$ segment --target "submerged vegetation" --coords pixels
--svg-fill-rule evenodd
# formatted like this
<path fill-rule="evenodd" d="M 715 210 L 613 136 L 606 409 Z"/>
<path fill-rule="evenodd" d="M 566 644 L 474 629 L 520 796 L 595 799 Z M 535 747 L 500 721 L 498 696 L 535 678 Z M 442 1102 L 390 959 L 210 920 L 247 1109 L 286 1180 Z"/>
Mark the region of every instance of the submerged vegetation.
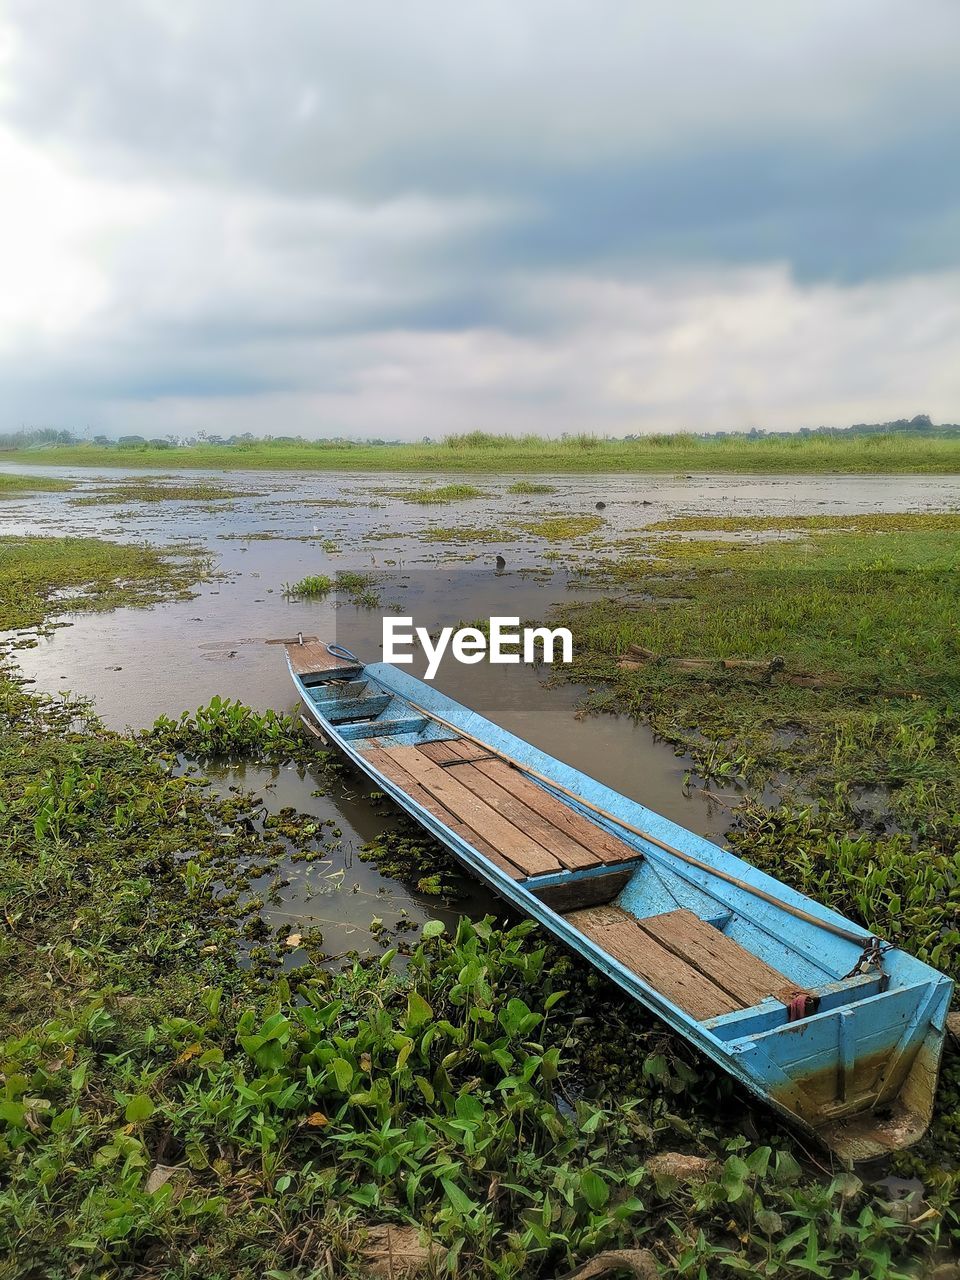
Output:
<path fill-rule="evenodd" d="M 658 433 L 627 439 L 609 439 L 584 432 L 564 438 L 500 435 L 475 430 L 434 443 L 389 444 L 326 440 L 257 440 L 205 444 L 159 450 L 147 441 L 122 447 L 79 443 L 13 450 L 7 456 L 18 463 L 65 464 L 113 467 L 130 466 L 163 468 L 338 470 L 415 472 L 526 473 L 563 472 L 728 472 L 954 473 L 960 471 L 960 436 L 893 431 L 866 435 L 799 434 L 791 436 L 755 436 L 736 434 L 718 438 L 685 433 Z"/>
<path fill-rule="evenodd" d="M 602 528 L 604 521 L 599 515 L 570 513 L 543 516 L 535 520 L 508 520 L 498 527 L 473 526 L 427 527 L 418 534 L 426 542 L 438 542 L 455 544 L 488 543 L 506 543 L 520 536 L 530 536 L 553 542 L 569 542 L 595 533 Z"/>
<path fill-rule="evenodd" d="M 209 572 L 208 556 L 180 548 L 176 553 L 143 545 L 124 544 L 93 538 L 21 536 L 0 536 L 0 631 L 38 627 L 54 617 L 68 613 L 149 604 L 168 597 L 189 598 L 192 586 Z"/>

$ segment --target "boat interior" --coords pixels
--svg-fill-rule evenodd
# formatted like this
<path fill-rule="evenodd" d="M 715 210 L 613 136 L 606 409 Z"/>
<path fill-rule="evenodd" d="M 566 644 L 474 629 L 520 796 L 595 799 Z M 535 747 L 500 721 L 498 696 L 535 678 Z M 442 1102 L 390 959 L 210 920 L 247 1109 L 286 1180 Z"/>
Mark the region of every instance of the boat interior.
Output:
<path fill-rule="evenodd" d="M 593 959 L 620 981 L 622 967 L 732 1049 L 737 1043 L 763 1044 L 802 1021 L 809 1029 L 811 1068 L 823 1050 L 814 1024 L 820 1024 L 831 1043 L 849 1033 L 850 1007 L 891 1001 L 883 1016 L 866 1019 L 876 1026 L 907 1015 L 920 987 L 911 986 L 910 969 L 893 979 L 878 969 L 845 973 L 856 948 L 824 945 L 825 933 L 761 907 L 744 892 L 708 878 L 506 761 L 502 755 L 438 720 L 367 676 L 363 667 L 331 656 L 323 644 L 292 646 L 291 664 L 305 697 L 348 747 L 362 755 L 393 788 L 503 872 L 600 951 Z M 839 1075 L 827 1088 L 840 1115 L 877 1084 L 882 1063 L 865 1078 L 859 1063 L 869 1046 L 859 1033 L 841 1056 Z M 885 1068 L 880 1086 L 894 1083 Z"/>

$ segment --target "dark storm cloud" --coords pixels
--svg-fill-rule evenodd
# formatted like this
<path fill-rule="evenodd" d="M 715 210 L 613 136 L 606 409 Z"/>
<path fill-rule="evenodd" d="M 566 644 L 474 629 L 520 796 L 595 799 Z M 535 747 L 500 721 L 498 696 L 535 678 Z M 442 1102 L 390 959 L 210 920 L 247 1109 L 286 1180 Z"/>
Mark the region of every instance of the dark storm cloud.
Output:
<path fill-rule="evenodd" d="M 6 8 L 1 108 L 14 171 L 33 181 L 33 156 L 63 173 L 64 197 L 84 206 L 83 235 L 57 223 L 55 254 L 34 242 L 55 307 L 31 297 L 0 316 L 0 366 L 14 373 L 18 400 L 29 401 L 31 367 L 58 402 L 122 403 L 290 395 L 366 397 L 377 416 L 388 393 L 406 410 L 405 378 L 436 385 L 431 414 L 448 413 L 452 397 L 488 377 L 519 405 L 562 398 L 573 348 L 591 368 L 568 398 L 630 428 L 632 411 L 658 426 L 668 399 L 633 390 L 632 364 L 703 343 L 708 368 L 732 332 L 763 389 L 731 392 L 727 411 L 777 414 L 778 369 L 763 342 L 777 308 L 803 326 L 811 304 L 827 308 L 850 351 L 894 344 L 913 277 L 925 277 L 932 291 L 925 364 L 912 381 L 948 399 L 953 383 L 930 377 L 952 341 L 951 273 L 960 268 L 960 168 L 952 160 L 960 125 L 960 9 L 952 0 L 767 3 L 637 5 L 621 0 L 536 0 L 457 7 L 438 0 L 254 3 L 14 0 Z M 854 405 L 874 371 L 862 363 L 843 379 L 831 365 L 826 405 Z M 113 228 L 124 191 L 142 194 L 144 208 Z M 719 293 L 727 298 L 724 324 L 704 322 Z M 436 359 L 463 363 L 448 386 Z M 34 222 L 26 195 L 20 222 L 29 240 Z M 606 368 L 606 350 L 621 350 L 625 368 Z M 55 277 L 77 271 L 77 285 L 59 289 Z M 611 287 L 625 290 L 619 309 L 608 304 Z M 697 412 L 694 400 L 668 417 Z"/>

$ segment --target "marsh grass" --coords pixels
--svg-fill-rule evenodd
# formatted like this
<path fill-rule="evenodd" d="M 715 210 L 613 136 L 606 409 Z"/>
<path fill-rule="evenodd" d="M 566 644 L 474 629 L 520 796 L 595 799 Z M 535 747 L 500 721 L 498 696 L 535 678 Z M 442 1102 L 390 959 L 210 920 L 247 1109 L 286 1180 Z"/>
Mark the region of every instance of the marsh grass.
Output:
<path fill-rule="evenodd" d="M 445 504 L 450 502 L 477 499 L 485 496 L 485 491 L 473 485 L 459 483 L 433 487 L 425 486 L 414 489 L 385 489 L 377 491 L 389 497 L 421 505 Z"/>
<path fill-rule="evenodd" d="M 530 495 L 551 494 L 556 492 L 556 486 L 548 484 L 523 481 L 518 481 L 508 487 L 507 492 L 512 494 L 523 495 Z"/>
<path fill-rule="evenodd" d="M 324 574 L 307 576 L 292 584 L 285 583 L 282 587 L 282 594 L 287 598 L 325 598 L 335 586 L 332 579 Z"/>
<path fill-rule="evenodd" d="M 156 483 L 149 480 L 129 479 L 119 484 L 96 490 L 69 500 L 72 505 L 79 507 L 131 503 L 150 504 L 162 502 L 192 502 L 217 503 L 241 497 L 258 496 L 256 492 L 233 489 L 220 485 L 198 483 L 182 484 Z"/>
<path fill-rule="evenodd" d="M 282 594 L 289 599 L 323 599 L 333 591 L 358 607 L 375 608 L 380 605 L 380 594 L 378 589 L 379 575 L 350 570 L 339 570 L 333 579 L 325 575 L 308 576 L 292 584 L 282 584 Z"/>
<path fill-rule="evenodd" d="M 499 528 L 467 525 L 461 526 L 435 526 L 424 529 L 419 535 L 425 542 L 459 544 L 482 543 L 508 543 L 520 536 L 536 537 L 546 541 L 571 543 L 595 533 L 603 527 L 604 521 L 600 516 L 570 513 L 546 516 L 533 520 L 508 519 Z"/>
<path fill-rule="evenodd" d="M 854 531 L 818 521 L 799 542 L 732 543 L 653 534 L 645 543 L 646 554 L 602 561 L 582 573 L 583 580 L 612 589 L 608 598 L 566 605 L 557 614 L 575 633 L 575 678 L 588 678 L 596 690 L 589 703 L 597 709 L 625 710 L 649 722 L 657 733 L 691 755 L 702 778 L 794 787 L 816 803 L 831 802 L 836 820 L 857 828 L 865 819 L 857 797 L 864 788 L 880 788 L 887 799 L 887 821 L 915 844 L 954 856 L 960 848 L 960 721 L 955 710 L 960 700 L 960 530 L 954 517 L 873 516 Z M 767 663 L 781 657 L 788 672 L 820 678 L 821 688 L 804 688 L 721 667 L 723 658 Z M 659 656 L 635 670 L 619 669 L 616 660 L 637 645 Z M 708 666 L 693 672 L 677 666 L 670 658 L 706 659 Z M 937 945 L 924 935 L 917 945 Z"/>
<path fill-rule="evenodd" d="M 0 499 L 7 496 L 13 497 L 36 492 L 64 492 L 75 488 L 74 482 L 47 476 L 25 475 L 0 472 Z"/>
<path fill-rule="evenodd" d="M 53 616 L 84 611 L 148 605 L 167 598 L 190 598 L 194 584 L 210 575 L 209 557 L 183 547 L 174 552 L 141 545 L 129 545 L 93 538 L 22 536 L 0 536 L 0 631 L 37 627 Z"/>
<path fill-rule="evenodd" d="M 119 449 L 89 445 L 54 446 L 40 450 L 19 450 L 5 455 L 13 461 L 114 467 L 131 466 L 169 468 L 335 470 L 418 472 L 533 473 L 556 472 L 659 472 L 683 476 L 691 472 L 801 473 L 805 472 L 950 474 L 960 472 L 960 438 L 930 438 L 899 433 L 862 437 L 818 436 L 754 439 L 733 435 L 716 441 L 682 433 L 647 435 L 632 441 L 607 439 L 584 433 L 565 439 L 532 436 L 514 437 L 477 431 L 429 444 L 375 445 L 337 441 L 291 443 L 259 441 L 232 445 L 204 445 L 160 451 L 148 447 Z"/>

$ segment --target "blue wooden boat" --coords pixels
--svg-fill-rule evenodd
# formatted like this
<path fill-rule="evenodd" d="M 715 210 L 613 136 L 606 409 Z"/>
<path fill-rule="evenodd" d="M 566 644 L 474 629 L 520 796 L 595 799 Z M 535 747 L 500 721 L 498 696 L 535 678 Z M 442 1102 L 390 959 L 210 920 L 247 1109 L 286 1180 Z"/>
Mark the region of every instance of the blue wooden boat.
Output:
<path fill-rule="evenodd" d="M 364 664 L 346 651 L 317 641 L 287 645 L 288 664 L 310 726 L 337 747 L 475 874 L 594 965 L 757 1095 L 846 1160 L 870 1159 L 906 1146 L 920 1138 L 929 1123 L 953 986 L 946 976 L 713 844 L 559 761 L 390 664 Z"/>

